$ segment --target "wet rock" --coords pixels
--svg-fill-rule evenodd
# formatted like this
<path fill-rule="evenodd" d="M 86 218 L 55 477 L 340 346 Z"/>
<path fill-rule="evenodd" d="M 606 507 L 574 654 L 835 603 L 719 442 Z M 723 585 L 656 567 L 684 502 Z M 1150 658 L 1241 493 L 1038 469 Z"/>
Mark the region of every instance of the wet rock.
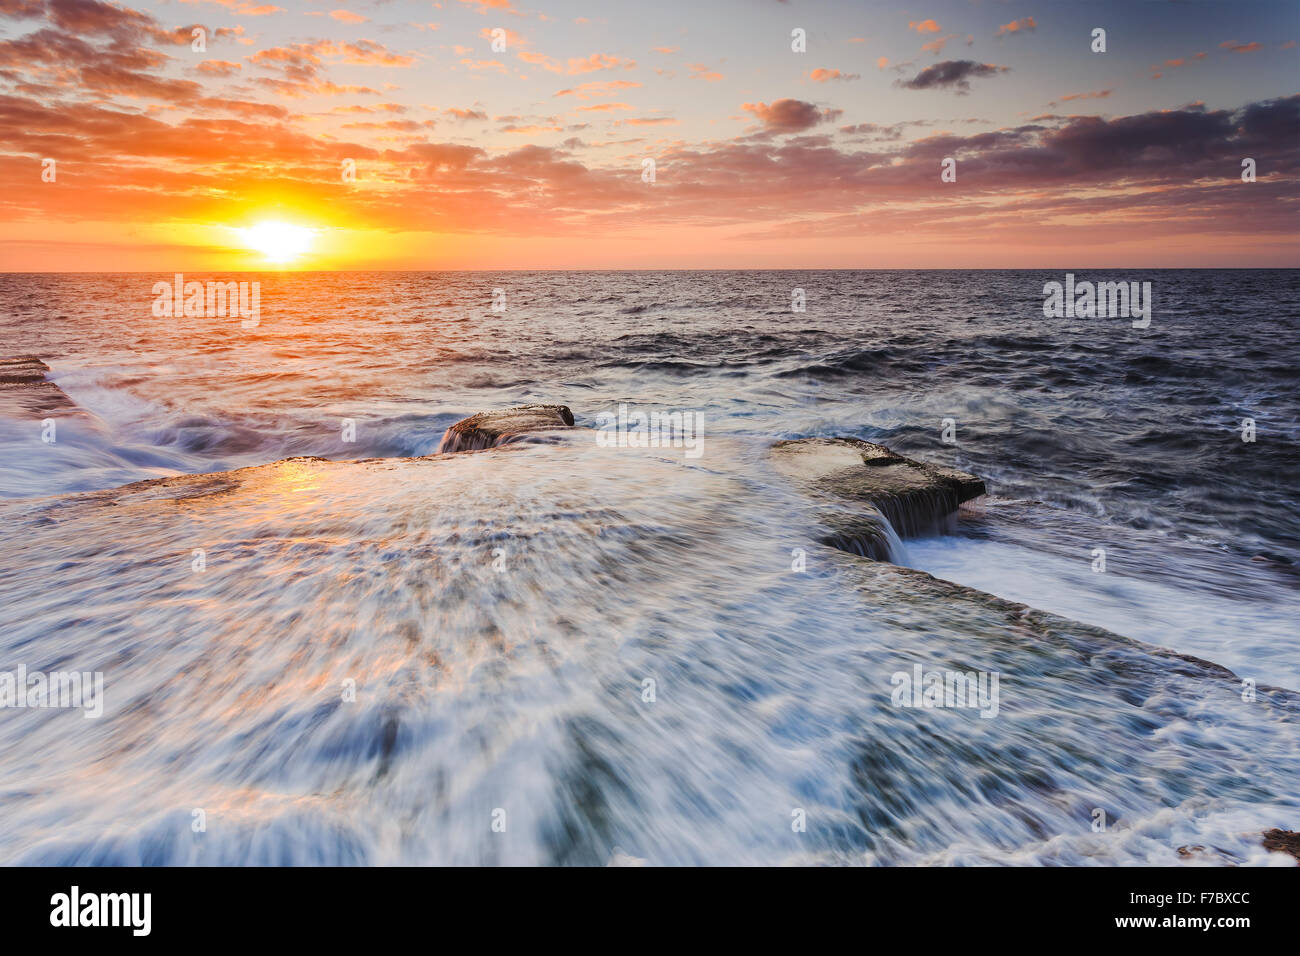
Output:
<path fill-rule="evenodd" d="M 213 475 L 181 475 L 102 491 L 0 502 L 8 645 L 52 661 L 75 641 L 74 666 L 118 668 L 105 720 L 0 721 L 7 766 L 30 765 L 59 750 L 137 754 L 112 808 L 95 792 L 61 776 L 36 796 L 7 805 L 0 864 L 152 859 L 169 864 L 213 863 L 154 835 L 176 830 L 177 753 L 200 741 L 218 761 L 234 747 L 255 748 L 258 766 L 331 766 L 337 790 L 360 780 L 373 799 L 358 804 L 357 832 L 381 832 L 395 805 L 416 816 L 460 780 L 464 747 L 440 745 L 446 721 L 508 734 L 492 752 L 505 773 L 528 747 L 557 772 L 550 791 L 562 796 L 590 783 L 592 810 L 560 808 L 523 861 L 605 862 L 614 832 L 671 829 L 682 812 L 671 791 L 649 813 L 624 818 L 628 784 L 588 750 L 613 740 L 619 759 L 654 758 L 633 785 L 693 754 L 687 786 L 706 789 L 718 780 L 761 786 L 790 762 L 755 745 L 798 728 L 811 765 L 844 768 L 846 811 L 888 838 L 827 842 L 815 858 L 743 841 L 703 844 L 660 858 L 636 846 L 612 859 L 630 863 L 638 853 L 670 865 L 814 862 L 997 863 L 1021 846 L 1041 861 L 1075 865 L 1099 861 L 1087 817 L 1089 793 L 1133 793 L 1134 815 L 1186 799 L 1189 782 L 1204 781 L 1204 798 L 1274 805 L 1293 794 L 1286 757 L 1300 711 L 1300 696 L 1279 690 L 1245 708 L 1231 672 L 906 569 L 814 547 L 808 576 L 784 573 L 787 540 L 753 524 L 751 461 L 722 455 L 719 468 L 685 468 L 660 456 L 600 454 L 585 439 L 506 453 L 342 462 L 303 458 Z M 633 736 L 638 719 L 609 724 L 610 710 L 585 689 L 624 681 L 634 660 L 703 660 L 710 675 L 699 699 L 724 717 L 663 750 L 661 734 Z M 279 848 L 280 863 L 352 863 L 369 851 L 328 829 L 338 810 L 314 772 L 287 774 L 275 804 L 294 808 L 294 817 L 249 812 L 248 830 L 220 844 L 219 865 L 259 862 L 258 842 Z M 914 665 L 1003 674 L 996 720 L 972 712 L 894 710 L 890 672 Z M 449 865 L 503 862 L 485 827 L 483 842 L 452 851 L 436 832 L 401 853 Z M 346 673 L 372 674 L 371 697 L 321 716 L 320 702 Z M 265 676 L 284 673 L 320 691 L 267 700 Z M 375 723 L 394 700 L 413 717 L 387 746 Z M 952 813 L 956 793 L 1006 815 L 990 841 L 987 815 Z M 779 713 L 802 687 L 834 707 Z M 1236 775 L 1254 759 L 1258 765 L 1250 794 L 1237 798 Z M 104 826 L 129 821 L 119 844 L 104 849 Z M 856 628 L 841 644 L 828 629 L 839 621 Z M 539 734 L 559 712 L 572 718 L 554 734 Z M 823 597 L 845 604 L 809 621 Z M 406 746 L 421 726 L 437 746 Z M 494 549 L 503 546 L 509 573 L 496 571 Z M 206 569 L 193 571 L 195 548 L 206 548 Z M 473 791 L 457 813 L 476 813 Z M 727 736 L 732 725 L 761 735 Z M 388 749 L 391 770 L 375 774 Z"/>
<path fill-rule="evenodd" d="M 47 365 L 37 358 L 28 356 L 0 359 L 0 385 L 23 384 L 30 384 L 43 381 L 45 374 L 49 370 Z"/>
<path fill-rule="evenodd" d="M 1263 833 L 1262 845 L 1270 851 L 1287 853 L 1300 861 L 1300 832 L 1279 829 L 1275 828 Z"/>
<path fill-rule="evenodd" d="M 495 411 L 481 412 L 455 423 L 445 431 L 438 453 L 445 453 L 490 448 L 513 441 L 524 435 L 553 431 L 575 426 L 571 409 L 564 405 L 530 404 Z"/>
<path fill-rule="evenodd" d="M 948 610 L 931 612 L 942 617 L 964 606 L 1004 621 L 999 633 L 1024 635 L 1040 646 L 1055 646 L 1083 666 L 1105 675 L 1104 680 L 1124 680 L 1136 688 L 1155 685 L 1166 680 L 1221 681 L 1237 695 L 1240 677 L 1222 665 L 1163 647 L 1156 646 L 946 580 L 917 569 L 876 562 L 862 562 L 846 555 L 837 555 L 837 561 L 854 572 L 855 586 L 867 594 L 888 595 L 890 602 Z M 1300 715 L 1300 693 L 1282 687 L 1260 685 L 1255 689 L 1259 700 L 1287 715 L 1288 722 Z M 953 616 L 949 621 L 956 630 L 971 627 Z M 1300 835 L 1281 830 L 1269 831 L 1296 840 Z"/>
<path fill-rule="evenodd" d="M 50 367 L 34 356 L 0 358 L 0 400 L 6 411 L 16 417 L 42 417 L 75 411 L 76 407 L 69 397 L 55 384 L 45 379 Z"/>
<path fill-rule="evenodd" d="M 986 493 L 984 480 L 967 473 L 906 458 L 881 445 L 850 438 L 812 438 L 778 442 L 773 449 L 773 462 L 777 470 L 803 484 L 810 492 L 828 502 L 822 517 L 830 532 L 823 542 L 856 554 L 882 560 L 890 559 L 889 526 L 901 537 L 916 536 L 940 529 L 961 504 Z M 857 505 L 848 510 L 845 502 Z"/>

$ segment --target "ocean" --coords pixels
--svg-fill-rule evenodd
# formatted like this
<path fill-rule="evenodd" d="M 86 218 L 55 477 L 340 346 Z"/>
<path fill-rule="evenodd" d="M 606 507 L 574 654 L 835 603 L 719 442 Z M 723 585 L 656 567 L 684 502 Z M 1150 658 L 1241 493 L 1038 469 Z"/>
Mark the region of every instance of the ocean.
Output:
<path fill-rule="evenodd" d="M 1300 825 L 1300 270 L 1072 270 L 1078 280 L 1151 282 L 1151 319 L 1044 316 L 1044 283 L 1065 281 L 1066 271 L 247 273 L 184 279 L 260 282 L 257 325 L 229 316 L 156 316 L 155 274 L 0 274 L 0 357 L 36 356 L 76 408 L 50 416 L 0 405 L 0 670 L 102 672 L 103 716 L 36 708 L 0 712 L 0 864 L 646 864 L 1279 863 L 1258 845 L 1261 831 Z M 775 440 L 851 436 L 984 478 L 989 490 L 935 533 L 899 540 L 891 566 L 824 547 L 820 514 L 768 464 Z M 605 447 L 580 438 L 437 456 L 446 427 L 472 413 L 527 403 L 563 403 L 586 428 L 620 407 L 693 415 L 703 439 L 699 456 Z M 917 668 L 999 675 L 997 711 L 899 705 L 894 676 Z"/>

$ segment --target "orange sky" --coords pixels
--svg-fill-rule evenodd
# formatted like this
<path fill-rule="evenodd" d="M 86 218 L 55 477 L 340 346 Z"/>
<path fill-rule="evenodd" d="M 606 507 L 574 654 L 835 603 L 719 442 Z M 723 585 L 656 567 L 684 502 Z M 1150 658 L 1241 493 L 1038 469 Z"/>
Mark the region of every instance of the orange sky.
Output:
<path fill-rule="evenodd" d="M 1298 7 L 1191 5 L 1177 15 L 1116 3 L 1107 15 L 1113 49 L 1090 51 L 1092 17 L 1047 4 L 1033 16 L 939 1 L 911 14 L 834 2 L 810 11 L 782 3 L 656 4 L 655 9 L 560 2 L 529 10 L 498 0 L 285 7 L 232 0 L 126 6 L 92 0 L 0 0 L 0 268 L 6 271 L 332 269 L 1296 266 L 1300 107 L 1294 88 Z M 268 221 L 310 229 L 310 249 L 281 263 L 250 246 L 245 229 Z M 1242 182 L 1241 162 L 1255 161 L 1255 182 Z M 955 182 L 940 178 L 948 158 L 955 159 Z"/>

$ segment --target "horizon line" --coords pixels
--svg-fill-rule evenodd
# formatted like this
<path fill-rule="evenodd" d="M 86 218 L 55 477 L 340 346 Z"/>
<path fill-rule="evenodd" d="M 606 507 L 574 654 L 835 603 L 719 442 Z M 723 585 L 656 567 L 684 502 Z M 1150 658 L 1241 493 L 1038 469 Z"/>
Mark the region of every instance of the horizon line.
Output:
<path fill-rule="evenodd" d="M 647 273 L 794 272 L 995 272 L 1009 271 L 1032 272 L 1143 271 L 1299 271 L 1300 264 L 1289 266 L 1072 266 L 1048 267 L 913 267 L 890 268 L 830 267 L 747 268 L 739 267 L 704 268 L 566 268 L 396 269 L 296 269 L 180 270 L 179 274 L 268 274 L 289 275 L 402 273 L 620 273 L 643 272 Z M 177 274 L 177 269 L 163 270 L 57 270 L 20 271 L 0 270 L 2 276 L 41 275 L 152 275 Z"/>

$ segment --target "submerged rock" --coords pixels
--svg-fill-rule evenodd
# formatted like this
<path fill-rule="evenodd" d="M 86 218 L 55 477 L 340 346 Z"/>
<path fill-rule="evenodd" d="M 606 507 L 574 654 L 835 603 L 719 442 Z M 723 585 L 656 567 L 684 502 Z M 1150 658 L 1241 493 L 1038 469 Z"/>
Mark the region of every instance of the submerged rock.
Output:
<path fill-rule="evenodd" d="M 903 538 L 938 530 L 959 505 L 986 493 L 984 480 L 967 473 L 906 458 L 881 445 L 850 438 L 811 438 L 778 442 L 773 449 L 773 461 L 777 470 L 806 486 L 814 494 L 827 500 L 829 505 L 821 517 L 832 532 L 824 541 L 832 546 L 878 560 L 888 560 L 891 556 L 889 528 Z M 844 499 L 864 506 L 848 512 L 843 509 Z"/>
<path fill-rule="evenodd" d="M 45 379 L 50 367 L 34 355 L 8 358 L 0 358 L 0 402 L 17 417 L 45 417 L 49 415 L 76 411 L 76 406 L 66 394 L 55 384 Z"/>
<path fill-rule="evenodd" d="M 574 427 L 573 413 L 566 405 L 530 404 L 495 411 L 481 412 L 455 423 L 445 431 L 438 453 L 445 453 L 489 448 L 510 442 L 524 435 Z"/>

